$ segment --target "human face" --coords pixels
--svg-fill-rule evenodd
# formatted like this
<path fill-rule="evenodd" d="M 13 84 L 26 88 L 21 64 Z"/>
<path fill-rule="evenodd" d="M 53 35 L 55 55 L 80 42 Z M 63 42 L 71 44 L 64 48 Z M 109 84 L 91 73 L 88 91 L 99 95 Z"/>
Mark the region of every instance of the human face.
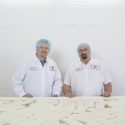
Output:
<path fill-rule="evenodd" d="M 79 55 L 81 59 L 86 60 L 90 58 L 90 51 L 87 47 L 81 46 L 79 49 Z"/>
<path fill-rule="evenodd" d="M 38 49 L 37 54 L 40 58 L 46 58 L 49 52 L 49 49 L 47 45 L 46 44 L 42 44 L 40 48 Z"/>

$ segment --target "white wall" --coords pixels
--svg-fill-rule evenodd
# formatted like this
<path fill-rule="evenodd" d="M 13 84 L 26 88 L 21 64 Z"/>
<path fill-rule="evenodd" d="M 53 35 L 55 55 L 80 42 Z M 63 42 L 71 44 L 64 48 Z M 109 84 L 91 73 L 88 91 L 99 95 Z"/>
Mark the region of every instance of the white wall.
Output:
<path fill-rule="evenodd" d="M 0 0 L 0 96 L 15 96 L 12 89 L 11 78 L 12 76 L 23 60 L 34 53 L 35 41 L 41 38 L 46 38 L 52 41 L 53 45 L 52 50 L 50 56 L 56 61 L 62 72 L 63 77 L 68 67 L 74 60 L 78 59 L 76 49 L 77 45 L 82 42 L 87 42 L 91 45 L 93 52 L 93 56 L 105 62 L 109 69 L 111 76 L 113 80 L 113 95 L 125 95 L 125 48 L 124 44 L 125 40 L 125 4 L 124 0 L 81 0 L 77 1 L 73 0 L 38 0 L 17 0 L 3 0 L 5 1 Z"/>

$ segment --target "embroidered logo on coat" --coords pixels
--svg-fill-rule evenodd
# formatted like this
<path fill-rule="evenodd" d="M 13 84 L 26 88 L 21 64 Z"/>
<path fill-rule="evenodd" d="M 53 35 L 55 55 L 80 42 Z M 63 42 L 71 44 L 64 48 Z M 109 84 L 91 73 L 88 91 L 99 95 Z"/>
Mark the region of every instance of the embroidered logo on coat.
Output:
<path fill-rule="evenodd" d="M 100 70 L 100 66 L 98 65 L 91 65 L 91 69 L 93 69 Z"/>
<path fill-rule="evenodd" d="M 50 70 L 51 71 L 55 71 L 56 70 L 55 66 L 49 66 Z"/>
<path fill-rule="evenodd" d="M 37 71 L 38 69 L 38 67 L 30 67 L 30 70 L 33 71 Z"/>

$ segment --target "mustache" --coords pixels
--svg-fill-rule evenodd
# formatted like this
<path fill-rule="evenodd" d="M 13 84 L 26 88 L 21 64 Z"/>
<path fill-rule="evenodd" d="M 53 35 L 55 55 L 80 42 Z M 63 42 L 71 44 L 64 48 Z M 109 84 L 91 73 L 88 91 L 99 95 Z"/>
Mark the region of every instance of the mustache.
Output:
<path fill-rule="evenodd" d="M 81 56 L 87 56 L 87 54 L 81 54 Z"/>
<path fill-rule="evenodd" d="M 88 55 L 86 54 L 81 54 L 81 58 L 83 59 L 87 59 Z"/>

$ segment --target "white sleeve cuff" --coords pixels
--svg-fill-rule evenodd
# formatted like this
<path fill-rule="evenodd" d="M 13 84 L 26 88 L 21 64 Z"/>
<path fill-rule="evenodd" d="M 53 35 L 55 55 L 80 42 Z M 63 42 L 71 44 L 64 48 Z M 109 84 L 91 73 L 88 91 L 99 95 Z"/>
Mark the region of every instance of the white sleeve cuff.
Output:
<path fill-rule="evenodd" d="M 23 92 L 18 96 L 20 97 L 22 97 L 27 93 Z"/>
<path fill-rule="evenodd" d="M 112 82 L 110 79 L 109 81 L 105 82 L 104 81 L 104 85 L 105 85 Z"/>
<path fill-rule="evenodd" d="M 60 92 L 53 92 L 52 96 L 55 95 L 56 95 L 60 96 Z"/>

